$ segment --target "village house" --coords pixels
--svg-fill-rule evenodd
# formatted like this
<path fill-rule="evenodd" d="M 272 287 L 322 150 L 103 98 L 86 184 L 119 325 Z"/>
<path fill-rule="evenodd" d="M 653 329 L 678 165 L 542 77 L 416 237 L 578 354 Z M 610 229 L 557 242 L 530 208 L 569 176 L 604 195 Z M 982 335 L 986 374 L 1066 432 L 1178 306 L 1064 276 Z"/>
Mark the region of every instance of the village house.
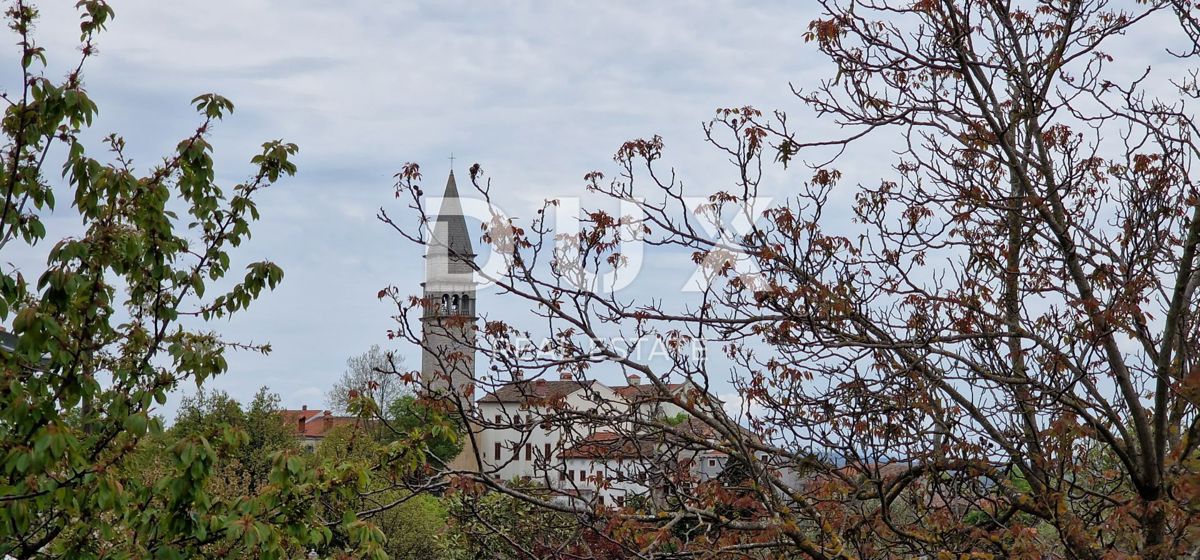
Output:
<path fill-rule="evenodd" d="M 286 425 L 294 427 L 303 448 L 310 452 L 314 451 L 319 444 L 331 431 L 340 426 L 355 424 L 356 418 L 334 415 L 333 411 L 327 410 L 311 409 L 305 404 L 300 410 L 288 409 L 282 410 L 280 413 Z"/>

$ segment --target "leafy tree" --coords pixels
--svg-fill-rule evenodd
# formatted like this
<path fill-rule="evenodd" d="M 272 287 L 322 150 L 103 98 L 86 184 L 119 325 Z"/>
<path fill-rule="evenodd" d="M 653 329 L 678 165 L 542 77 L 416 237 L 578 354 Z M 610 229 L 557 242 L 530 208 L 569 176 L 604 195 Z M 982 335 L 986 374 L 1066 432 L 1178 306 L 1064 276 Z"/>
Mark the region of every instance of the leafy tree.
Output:
<path fill-rule="evenodd" d="M 348 511 L 359 512 L 359 516 L 386 536 L 385 551 L 393 560 L 441 558 L 450 550 L 438 539 L 446 525 L 446 511 L 439 498 L 426 494 L 416 494 L 405 488 L 394 470 L 387 468 L 388 447 L 371 437 L 371 433 L 360 426 L 342 426 L 327 434 L 316 450 L 315 457 L 318 461 L 356 464 L 365 472 L 369 472 L 366 478 L 360 481 L 356 492 L 329 493 L 321 497 L 321 508 L 327 518 L 336 519 Z M 352 542 L 348 534 L 338 529 L 324 552 L 339 553 Z"/>
<path fill-rule="evenodd" d="M 214 294 L 209 288 L 232 272 L 233 249 L 246 241 L 259 212 L 254 199 L 261 190 L 294 173 L 295 144 L 269 140 L 250 160 L 252 171 L 244 182 L 224 188 L 216 184 L 208 134 L 234 107 L 229 100 L 211 93 L 194 98 L 200 124 L 152 168 L 139 170 L 131 163 L 121 136 L 106 137 L 107 160 L 93 158 L 83 140 L 99 109 L 84 86 L 83 67 L 97 52 L 96 40 L 115 13 L 103 0 L 80 0 L 80 57 L 60 82 L 44 76 L 48 54 L 32 35 L 39 11 L 27 1 L 10 1 L 4 17 L 17 38 L 16 72 L 22 79 L 5 94 L 0 162 L 0 248 L 51 243 L 45 267 L 3 267 L 0 277 L 0 321 L 10 321 L 14 338 L 0 356 L 0 557 L 43 558 L 249 556 L 278 559 L 327 542 L 331 531 L 316 521 L 311 494 L 348 478 L 340 468 L 309 470 L 299 457 L 285 452 L 273 456 L 267 486 L 258 494 L 228 498 L 207 492 L 222 446 L 246 446 L 246 436 L 228 430 L 221 441 L 197 434 L 170 445 L 170 465 L 154 481 L 123 477 L 123 466 L 145 436 L 162 433 L 161 421 L 150 416 L 151 408 L 182 383 L 202 384 L 227 370 L 225 353 L 231 346 L 269 352 L 269 346 L 249 346 L 226 340 L 207 329 L 210 320 L 230 318 L 283 279 L 283 271 L 271 262 L 253 262 L 227 292 Z M 64 212 L 63 199 L 82 225 L 81 234 L 68 236 L 47 231 L 44 213 Z M 343 521 L 363 554 L 376 554 L 381 536 L 350 516 Z"/>
<path fill-rule="evenodd" d="M 416 433 L 422 428 L 439 427 L 445 426 L 445 429 L 440 429 L 435 433 L 431 433 L 427 439 L 428 454 L 440 462 L 448 462 L 455 458 L 463 448 L 462 429 L 461 423 L 441 412 L 436 408 L 412 395 L 404 395 L 392 402 L 389 408 L 391 420 L 389 425 L 394 436 L 387 439 L 394 440 L 404 434 Z"/>
<path fill-rule="evenodd" d="M 403 365 L 403 358 L 391 352 L 384 352 L 379 345 L 373 345 L 368 351 L 347 359 L 346 369 L 327 394 L 328 401 L 333 410 L 345 413 L 354 413 L 355 404 L 367 407 L 366 411 L 370 416 L 381 415 L 385 419 L 389 419 L 392 403 L 409 392 L 397 372 Z M 353 394 L 364 398 L 356 403 Z"/>
<path fill-rule="evenodd" d="M 423 451 L 428 461 L 451 461 L 463 448 L 461 421 L 430 401 L 417 398 L 408 388 L 402 373 L 403 359 L 390 352 L 383 352 L 378 345 L 373 345 L 369 351 L 347 360 L 347 369 L 328 393 L 330 404 L 336 410 L 352 414 L 359 418 L 359 426 L 380 445 L 408 438 L 427 447 Z"/>
<path fill-rule="evenodd" d="M 285 423 L 279 412 L 279 397 L 263 387 L 256 394 L 249 406 L 245 407 L 221 391 L 202 391 L 183 400 L 174 423 L 167 433 L 167 440 L 176 441 L 197 437 L 210 441 L 218 441 L 226 438 L 229 431 L 234 431 L 239 437 L 233 438 L 238 444 L 225 447 L 218 452 L 215 479 L 230 482 L 236 481 L 239 493 L 229 497 L 245 494 L 253 495 L 267 485 L 274 457 L 281 453 L 296 455 L 300 447 L 293 427 Z"/>
<path fill-rule="evenodd" d="M 680 412 L 675 415 L 662 418 L 661 421 L 666 424 L 672 426 L 679 426 L 688 420 L 688 416 L 686 412 Z"/>
<path fill-rule="evenodd" d="M 495 389 L 503 380 L 585 372 L 600 361 L 656 384 L 685 381 L 704 388 L 733 375 L 748 431 L 726 415 L 720 402 L 700 395 L 671 400 L 713 435 L 683 439 L 688 445 L 722 453 L 741 467 L 757 512 L 751 519 L 727 519 L 716 494 L 644 456 L 637 463 L 672 495 L 670 510 L 623 515 L 637 555 L 651 558 L 676 526 L 721 525 L 719 539 L 671 543 L 679 556 L 737 556 L 750 549 L 787 558 L 1179 558 L 1200 555 L 1200 364 L 1200 254 L 1198 75 L 1175 66 L 1130 73 L 1113 55 L 1119 36 L 1130 46 L 1169 30 L 1180 41 L 1170 53 L 1194 64 L 1200 56 L 1200 5 L 1190 0 L 1113 3 L 1097 0 L 1051 2 L 818 0 L 823 13 L 803 35 L 830 63 L 829 77 L 796 93 L 816 116 L 834 119 L 843 135 L 818 136 L 783 113 L 744 107 L 720 109 L 705 128 L 706 137 L 732 165 L 733 185 L 700 190 L 677 181 L 661 137 L 628 141 L 615 153 L 615 178 L 593 171 L 584 178 L 590 191 L 639 205 L 631 216 L 586 210 L 579 232 L 554 232 L 551 199 L 530 223 L 495 215 L 482 234 L 508 267 L 484 277 L 543 316 L 552 352 L 514 352 L 511 340 L 529 335 L 496 316 L 480 326 L 480 337 L 465 339 L 493 368 L 473 380 L 477 390 Z M 630 262 L 621 245 L 641 241 L 692 257 L 707 284 L 698 295 L 678 301 L 596 292 L 594 279 Z M 664 422 L 627 417 L 617 406 L 586 412 L 546 407 L 542 421 L 594 428 L 678 431 Z M 844 186 L 840 158 L 863 148 L 877 161 L 887 151 L 860 143 L 868 135 L 895 147 L 891 168 L 858 185 Z M 540 495 L 475 475 L 471 481 L 546 512 L 573 511 Z M 654 368 L 623 351 L 630 333 L 668 348 L 668 363 Z M 399 172 L 397 194 L 411 198 L 418 224 L 428 224 L 417 166 Z M 758 200 L 763 177 L 792 173 L 786 200 L 765 209 Z M 392 293 L 402 319 L 421 318 L 423 301 Z M 518 539 L 495 538 L 490 544 L 510 555 L 535 555 Z M 481 198 L 498 191 L 476 164 L 470 175 Z M 420 329 L 405 323 L 394 332 L 417 343 Z M 492 511 L 476 507 L 465 512 L 486 526 Z M 678 349 L 696 344 L 710 348 L 703 360 Z M 410 240 L 429 241 L 415 227 L 399 228 Z M 592 512 L 573 509 L 580 522 L 593 527 Z M 729 216 L 743 217 L 747 227 L 725 227 Z M 613 332 L 625 335 L 620 346 L 607 344 Z"/>
<path fill-rule="evenodd" d="M 439 498 L 425 494 L 409 494 L 407 500 L 395 509 L 384 512 L 370 519 L 377 524 L 387 537 L 386 549 L 390 558 L 397 560 L 427 560 L 433 558 L 443 558 L 452 553 L 441 537 L 445 530 L 447 522 L 447 510 Z"/>
<path fill-rule="evenodd" d="M 593 556 L 579 553 L 587 545 L 583 535 L 587 532 L 572 515 L 542 509 L 526 501 L 501 493 L 483 493 L 463 492 L 448 500 L 452 522 L 441 542 L 452 552 L 457 551 L 458 555 L 446 557 L 457 559 L 475 558 L 504 559 L 560 557 L 568 550 L 578 557 L 588 558 Z M 535 491 L 533 487 L 525 486 L 524 490 Z"/>

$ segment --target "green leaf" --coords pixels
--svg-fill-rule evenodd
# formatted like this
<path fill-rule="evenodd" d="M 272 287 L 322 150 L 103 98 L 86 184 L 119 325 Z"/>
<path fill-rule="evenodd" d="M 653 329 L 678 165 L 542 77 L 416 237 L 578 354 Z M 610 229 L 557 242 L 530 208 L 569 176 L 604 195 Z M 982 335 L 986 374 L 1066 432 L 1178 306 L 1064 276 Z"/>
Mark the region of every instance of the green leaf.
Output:
<path fill-rule="evenodd" d="M 137 435 L 142 435 L 145 433 L 147 425 L 147 419 L 142 415 L 136 414 L 126 417 L 124 424 L 125 429 Z"/>

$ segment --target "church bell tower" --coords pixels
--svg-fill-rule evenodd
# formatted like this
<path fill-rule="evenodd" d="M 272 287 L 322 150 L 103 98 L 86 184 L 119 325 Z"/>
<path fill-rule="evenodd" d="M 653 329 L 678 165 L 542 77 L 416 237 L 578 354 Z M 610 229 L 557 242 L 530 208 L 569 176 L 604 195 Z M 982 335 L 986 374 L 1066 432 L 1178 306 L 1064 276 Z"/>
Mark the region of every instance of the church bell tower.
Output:
<path fill-rule="evenodd" d="M 474 254 L 454 176 L 451 169 L 439 212 L 433 225 L 425 259 L 425 280 L 422 284 L 426 301 L 422 322 L 423 347 L 421 372 L 423 389 L 431 395 L 461 399 L 465 408 L 474 407 L 474 384 L 476 317 L 476 285 L 474 273 Z"/>

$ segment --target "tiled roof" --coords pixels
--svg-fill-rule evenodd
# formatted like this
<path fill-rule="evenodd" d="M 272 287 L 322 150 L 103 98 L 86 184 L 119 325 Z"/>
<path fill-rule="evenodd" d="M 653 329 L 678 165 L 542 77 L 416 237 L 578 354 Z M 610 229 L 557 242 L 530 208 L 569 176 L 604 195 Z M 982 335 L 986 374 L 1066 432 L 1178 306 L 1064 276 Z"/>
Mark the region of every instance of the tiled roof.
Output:
<path fill-rule="evenodd" d="M 849 478 L 860 477 L 874 478 L 877 477 L 883 480 L 893 479 L 906 472 L 914 466 L 914 465 L 898 461 L 894 462 L 881 463 L 866 465 L 847 465 L 837 469 L 837 472 Z"/>
<path fill-rule="evenodd" d="M 689 433 L 695 436 L 703 438 L 711 438 L 716 436 L 716 430 L 703 421 L 693 417 L 688 417 L 678 428 L 685 433 Z"/>
<path fill-rule="evenodd" d="M 296 410 L 287 409 L 279 411 L 285 420 L 295 423 L 299 418 L 310 419 L 316 416 L 319 416 L 325 411 L 317 409 L 308 409 Z"/>
<path fill-rule="evenodd" d="M 666 393 L 653 383 L 643 383 L 635 385 L 618 386 L 612 388 L 616 393 L 629 400 L 658 400 L 667 399 L 683 385 L 682 383 L 672 384 L 665 385 Z"/>
<path fill-rule="evenodd" d="M 556 400 L 567 396 L 582 388 L 591 387 L 596 381 L 558 380 L 540 380 L 527 380 L 509 383 L 486 395 L 478 402 L 485 403 L 496 403 L 507 402 L 521 403 L 533 400 Z"/>
<path fill-rule="evenodd" d="M 294 428 L 298 434 L 305 437 L 322 438 L 330 431 L 340 426 L 356 424 L 357 418 L 344 416 L 334 416 L 331 411 L 311 409 L 304 409 L 300 410 L 281 410 L 280 414 L 285 424 Z M 301 430 L 300 423 L 301 419 L 305 420 Z"/>
<path fill-rule="evenodd" d="M 606 459 L 651 458 L 653 444 L 645 441 L 639 442 L 627 436 L 605 431 L 601 431 L 591 435 L 561 453 L 560 458 Z"/>

